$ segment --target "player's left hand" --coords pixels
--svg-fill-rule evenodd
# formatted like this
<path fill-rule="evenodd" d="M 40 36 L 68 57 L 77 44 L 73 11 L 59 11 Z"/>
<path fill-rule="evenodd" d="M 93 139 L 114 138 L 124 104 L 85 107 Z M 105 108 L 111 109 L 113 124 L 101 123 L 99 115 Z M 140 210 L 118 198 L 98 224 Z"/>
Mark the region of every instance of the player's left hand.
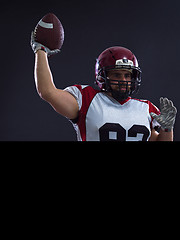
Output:
<path fill-rule="evenodd" d="M 161 126 L 163 130 L 168 131 L 168 132 L 172 130 L 175 122 L 175 119 L 177 111 L 176 107 L 174 106 L 172 101 L 162 97 L 160 99 L 160 115 L 156 115 L 155 113 L 151 112 L 150 114 Z"/>
<path fill-rule="evenodd" d="M 45 46 L 40 43 L 36 42 L 35 40 L 35 36 L 34 31 L 32 31 L 31 36 L 31 45 L 32 49 L 34 52 L 35 53 L 39 50 L 44 50 L 42 51 L 46 52 L 48 57 L 52 55 L 54 55 L 60 52 L 60 51 L 59 49 L 51 50 Z"/>

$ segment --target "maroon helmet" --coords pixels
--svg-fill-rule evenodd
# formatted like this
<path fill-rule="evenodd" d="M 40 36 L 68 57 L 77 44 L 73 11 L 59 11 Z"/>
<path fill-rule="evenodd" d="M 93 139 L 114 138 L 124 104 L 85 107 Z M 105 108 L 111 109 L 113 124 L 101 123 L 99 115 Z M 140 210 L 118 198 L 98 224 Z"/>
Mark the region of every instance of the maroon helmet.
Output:
<path fill-rule="evenodd" d="M 141 70 L 138 65 L 138 62 L 135 56 L 131 51 L 126 48 L 117 46 L 113 47 L 111 47 L 102 52 L 97 59 L 95 69 L 96 83 L 102 91 L 108 91 L 112 93 L 113 97 L 117 98 L 119 100 L 123 100 L 127 98 L 137 91 L 141 83 Z M 124 85 L 125 83 L 121 81 L 114 80 L 114 84 L 113 79 L 109 79 L 107 76 L 107 70 L 118 69 L 127 70 L 131 72 L 131 79 L 130 83 L 127 82 L 126 88 L 126 92 L 122 92 L 121 89 L 122 84 Z M 112 83 L 113 85 L 118 85 L 119 87 L 119 91 L 114 92 L 112 88 L 111 87 Z M 132 84 L 131 85 L 130 89 L 128 88 L 128 84 Z"/>

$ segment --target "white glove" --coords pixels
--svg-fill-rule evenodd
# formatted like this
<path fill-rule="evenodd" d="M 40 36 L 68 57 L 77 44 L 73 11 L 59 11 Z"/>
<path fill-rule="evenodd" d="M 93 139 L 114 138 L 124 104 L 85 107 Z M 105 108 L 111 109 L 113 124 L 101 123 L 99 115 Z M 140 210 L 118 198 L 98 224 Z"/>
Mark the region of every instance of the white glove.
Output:
<path fill-rule="evenodd" d="M 175 122 L 175 119 L 177 111 L 176 107 L 174 106 L 172 101 L 162 97 L 160 99 L 160 110 L 161 114 L 159 115 L 154 114 L 156 113 L 151 112 L 150 115 L 160 124 L 162 129 L 168 132 L 172 130 Z"/>
<path fill-rule="evenodd" d="M 46 52 L 48 57 L 56 54 L 60 52 L 60 51 L 59 49 L 51 50 L 45 46 L 35 41 L 34 31 L 32 31 L 31 36 L 31 45 L 32 49 L 34 52 L 35 54 L 38 50 L 42 50 Z"/>

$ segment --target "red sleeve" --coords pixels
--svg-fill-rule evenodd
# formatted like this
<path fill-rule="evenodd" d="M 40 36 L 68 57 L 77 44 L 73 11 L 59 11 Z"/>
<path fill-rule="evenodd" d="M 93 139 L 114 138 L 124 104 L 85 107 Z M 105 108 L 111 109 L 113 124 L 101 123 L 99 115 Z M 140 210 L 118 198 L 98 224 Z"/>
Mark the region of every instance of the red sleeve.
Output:
<path fill-rule="evenodd" d="M 149 108 L 149 113 L 153 112 L 154 113 L 158 115 L 160 114 L 160 110 L 153 104 L 149 101 L 148 100 Z"/>

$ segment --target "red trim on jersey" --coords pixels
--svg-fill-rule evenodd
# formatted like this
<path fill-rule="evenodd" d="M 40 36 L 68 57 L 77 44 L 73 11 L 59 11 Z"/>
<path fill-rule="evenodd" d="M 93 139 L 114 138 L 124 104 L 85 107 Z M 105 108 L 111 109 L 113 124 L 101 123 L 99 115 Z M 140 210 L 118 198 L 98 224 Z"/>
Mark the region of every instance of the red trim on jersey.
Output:
<path fill-rule="evenodd" d="M 149 113 L 153 112 L 154 113 L 158 115 L 160 114 L 160 110 L 153 104 L 148 100 L 144 100 L 138 99 L 133 98 L 133 99 L 138 101 L 147 103 L 149 106 Z M 152 122 L 154 118 L 151 116 L 151 121 L 150 126 L 152 130 Z"/>
<path fill-rule="evenodd" d="M 80 132 L 82 141 L 86 141 L 86 115 L 90 105 L 91 101 L 92 101 L 96 94 L 100 92 L 99 90 L 96 90 L 90 86 L 88 86 L 82 89 L 82 86 L 80 85 L 73 85 L 75 86 L 79 89 L 82 95 L 82 106 L 79 112 L 78 120 L 77 122 Z"/>
<path fill-rule="evenodd" d="M 138 101 L 147 103 L 149 106 L 149 113 L 153 112 L 154 113 L 158 115 L 160 114 L 160 110 L 153 104 L 148 100 L 144 100 L 138 99 L 133 98 L 133 99 Z"/>
<path fill-rule="evenodd" d="M 78 118 L 77 123 L 80 133 L 82 141 L 86 141 L 86 116 L 90 105 L 93 99 L 97 93 L 102 92 L 100 91 L 95 89 L 90 86 L 85 86 L 84 88 L 80 85 L 73 85 L 78 88 L 82 95 L 82 105 L 80 111 L 79 109 L 79 114 Z M 152 112 L 153 112 L 158 115 L 160 114 L 160 110 L 149 101 L 148 100 L 144 100 L 132 98 L 133 99 L 131 100 L 136 100 L 142 102 L 143 102 L 149 105 L 149 113 Z M 120 104 L 122 105 L 127 102 L 131 99 L 131 97 L 128 97 L 127 99 L 123 101 L 119 101 Z M 153 119 L 151 116 L 151 121 L 150 125 L 152 129 L 152 123 Z"/>

